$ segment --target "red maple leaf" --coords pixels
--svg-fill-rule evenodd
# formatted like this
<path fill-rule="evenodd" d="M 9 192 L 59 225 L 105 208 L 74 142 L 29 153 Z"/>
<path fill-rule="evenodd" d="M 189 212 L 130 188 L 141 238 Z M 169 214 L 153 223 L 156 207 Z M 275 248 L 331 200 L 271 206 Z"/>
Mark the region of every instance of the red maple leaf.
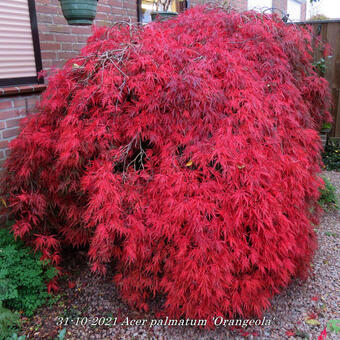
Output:
<path fill-rule="evenodd" d="M 76 285 L 76 283 L 72 281 L 69 281 L 68 283 L 68 287 L 71 289 L 73 289 Z"/>

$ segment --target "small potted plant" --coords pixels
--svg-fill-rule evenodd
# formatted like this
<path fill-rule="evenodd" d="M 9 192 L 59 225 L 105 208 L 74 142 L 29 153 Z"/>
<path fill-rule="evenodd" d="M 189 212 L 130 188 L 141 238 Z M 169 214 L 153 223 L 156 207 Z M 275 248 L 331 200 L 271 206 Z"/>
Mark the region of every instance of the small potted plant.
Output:
<path fill-rule="evenodd" d="M 62 11 L 64 16 L 67 20 L 69 25 L 91 25 L 96 15 L 97 5 L 97 0 L 59 0 L 61 4 Z"/>
<path fill-rule="evenodd" d="M 323 147 L 325 147 L 327 143 L 328 135 L 328 134 L 331 130 L 332 126 L 332 124 L 328 122 L 324 122 L 320 130 L 320 135 Z"/>
<path fill-rule="evenodd" d="M 332 127 L 332 124 L 328 122 L 324 122 L 321 128 L 320 132 L 322 133 L 326 133 L 326 134 L 330 132 Z"/>
<path fill-rule="evenodd" d="M 178 13 L 176 12 L 169 11 L 169 8 L 172 0 L 155 0 L 154 3 L 156 10 L 152 12 L 151 13 L 152 22 L 158 19 L 161 20 L 165 20 L 169 19 L 178 15 Z"/>

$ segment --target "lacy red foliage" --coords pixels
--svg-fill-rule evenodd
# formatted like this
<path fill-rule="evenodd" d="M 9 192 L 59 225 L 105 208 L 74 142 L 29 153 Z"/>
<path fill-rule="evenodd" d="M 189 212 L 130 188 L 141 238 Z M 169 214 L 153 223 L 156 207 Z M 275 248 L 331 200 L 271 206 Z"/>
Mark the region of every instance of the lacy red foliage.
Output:
<path fill-rule="evenodd" d="M 294 276 L 305 277 L 316 245 L 313 227 L 319 217 L 320 157 L 320 142 L 317 130 L 324 121 L 331 121 L 327 109 L 330 99 L 327 83 L 314 72 L 310 52 L 310 34 L 301 28 L 283 23 L 279 18 L 252 12 L 243 13 L 217 8 L 197 7 L 182 14 L 176 19 L 139 28 L 127 25 L 96 29 L 80 56 L 68 62 L 64 68 L 51 77 L 39 112 L 24 123 L 19 137 L 12 141 L 5 182 L 12 213 L 16 218 L 15 233 L 59 264 L 61 247 L 67 243 L 75 247 L 86 245 L 93 270 L 104 274 L 109 263 L 116 263 L 115 281 L 126 301 L 131 305 L 147 311 L 149 299 L 156 294 L 165 295 L 164 311 L 173 317 L 207 318 L 212 315 L 260 315 L 272 296 L 289 283 Z"/>

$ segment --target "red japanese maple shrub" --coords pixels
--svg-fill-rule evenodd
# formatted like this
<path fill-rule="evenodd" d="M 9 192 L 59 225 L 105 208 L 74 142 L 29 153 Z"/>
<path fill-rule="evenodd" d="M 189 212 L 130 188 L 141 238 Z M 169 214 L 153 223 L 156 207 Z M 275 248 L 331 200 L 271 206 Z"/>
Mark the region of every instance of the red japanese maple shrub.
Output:
<path fill-rule="evenodd" d="M 32 244 L 58 265 L 62 245 L 89 246 L 88 254 L 94 271 L 104 273 L 109 263 L 115 263 L 115 281 L 128 304 L 147 310 L 149 299 L 158 294 L 165 295 L 164 311 L 173 317 L 207 318 L 212 315 L 260 315 L 272 296 L 289 283 L 293 277 L 306 275 L 316 243 L 313 225 L 317 223 L 320 211 L 317 202 L 320 185 L 320 142 L 317 130 L 324 121 L 331 120 L 327 108 L 330 97 L 326 81 L 316 75 L 311 65 L 310 34 L 301 28 L 283 23 L 278 17 L 249 12 L 243 14 L 219 8 L 197 7 L 170 21 L 149 24 L 143 28 L 127 25 L 96 29 L 79 56 L 68 62 L 64 68 L 51 77 L 38 113 L 25 121 L 19 137 L 12 141 L 5 182 L 12 213 L 16 219 L 13 233 Z"/>

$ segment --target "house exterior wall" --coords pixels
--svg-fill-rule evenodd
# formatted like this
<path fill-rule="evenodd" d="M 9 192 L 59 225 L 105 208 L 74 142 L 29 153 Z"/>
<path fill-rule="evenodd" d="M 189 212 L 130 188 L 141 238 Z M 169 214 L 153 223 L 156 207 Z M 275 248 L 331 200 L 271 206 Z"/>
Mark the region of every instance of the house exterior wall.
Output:
<path fill-rule="evenodd" d="M 44 69 L 52 67 L 60 67 L 64 64 L 66 60 L 76 55 L 85 44 L 87 39 L 91 33 L 91 26 L 69 26 L 66 20 L 63 16 L 59 0 L 36 0 L 36 9 L 43 65 Z M 99 26 L 112 24 L 112 22 L 128 20 L 130 18 L 137 20 L 137 0 L 100 0 L 97 5 L 97 12 L 94 24 Z"/>

